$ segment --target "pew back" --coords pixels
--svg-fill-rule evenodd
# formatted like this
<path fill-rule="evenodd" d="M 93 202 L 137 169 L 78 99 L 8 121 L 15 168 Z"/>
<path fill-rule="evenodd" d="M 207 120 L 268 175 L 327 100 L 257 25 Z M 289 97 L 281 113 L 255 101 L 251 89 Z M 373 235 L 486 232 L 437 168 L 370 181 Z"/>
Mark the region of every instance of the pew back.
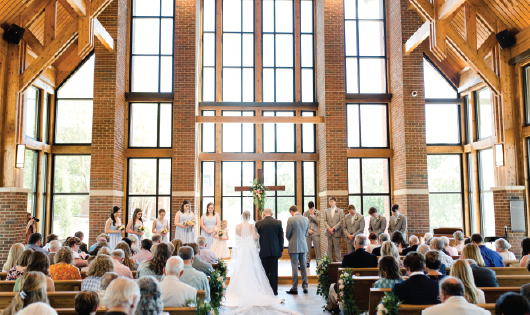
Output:
<path fill-rule="evenodd" d="M 399 315 L 421 315 L 422 311 L 427 308 L 432 306 L 434 305 L 409 305 L 403 304 L 399 306 L 399 310 L 398 311 Z M 495 315 L 495 303 L 492 304 L 490 303 L 486 304 L 478 304 L 476 305 L 487 310 L 493 315 Z"/>
<path fill-rule="evenodd" d="M 82 280 L 56 280 L 58 281 L 54 281 L 55 291 L 80 291 L 81 287 Z M 0 292 L 13 292 L 15 281 L 0 281 Z"/>

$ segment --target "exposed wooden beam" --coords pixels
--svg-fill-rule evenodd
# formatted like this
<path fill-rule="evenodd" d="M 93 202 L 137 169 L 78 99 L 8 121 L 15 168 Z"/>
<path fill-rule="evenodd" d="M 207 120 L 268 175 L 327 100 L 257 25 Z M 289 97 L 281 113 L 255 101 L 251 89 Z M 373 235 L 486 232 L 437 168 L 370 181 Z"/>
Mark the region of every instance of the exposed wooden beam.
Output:
<path fill-rule="evenodd" d="M 24 9 L 20 15 L 20 26 L 25 28 L 29 28 L 33 22 L 37 19 L 51 0 L 34 0 L 29 6 Z"/>
<path fill-rule="evenodd" d="M 458 9 L 464 4 L 465 0 L 446 0 L 441 7 L 438 14 L 438 19 L 441 20 L 445 20 L 454 12 Z"/>
<path fill-rule="evenodd" d="M 41 54 L 43 50 L 43 47 L 39 40 L 33 34 L 30 29 L 26 29 L 23 36 L 23 39 L 30 48 L 32 52 L 36 54 L 37 56 Z"/>
<path fill-rule="evenodd" d="M 51 147 L 50 145 L 45 143 L 26 136 L 24 139 L 24 143 L 27 147 L 27 148 L 36 150 L 41 151 L 43 151 L 47 153 L 51 153 Z"/>
<path fill-rule="evenodd" d="M 437 59 L 441 61 L 445 60 L 447 55 L 446 40 L 446 28 L 451 27 L 446 21 L 441 19 L 437 20 L 435 19 L 430 25 L 430 36 L 429 40 L 430 46 L 430 51 L 435 55 Z M 434 17 L 438 16 L 444 4 L 444 0 L 434 0 L 433 6 L 434 12 Z"/>
<path fill-rule="evenodd" d="M 83 59 L 93 50 L 94 46 L 94 18 L 88 14 L 87 16 L 79 18 L 79 27 L 78 48 L 78 52 L 79 56 Z M 91 1 L 87 1 L 87 8 L 90 12 Z"/>
<path fill-rule="evenodd" d="M 87 4 L 87 12 L 91 12 L 91 14 L 90 14 L 93 18 L 97 18 L 102 11 L 114 0 L 95 0 L 91 1 L 88 1 L 91 2 L 90 8 L 88 8 L 88 2 Z"/>
<path fill-rule="evenodd" d="M 466 41 L 473 51 L 477 51 L 477 18 L 476 13 L 473 9 L 470 4 L 465 4 L 464 10 L 465 16 Z"/>
<path fill-rule="evenodd" d="M 466 0 L 468 4 L 472 5 L 478 17 L 489 31 L 490 32 L 496 32 L 496 25 L 498 22 L 504 25 L 500 22 L 498 17 L 492 11 L 484 1 L 480 0 Z"/>
<path fill-rule="evenodd" d="M 304 153 L 199 153 L 199 161 L 318 161 L 318 153 L 310 153 L 312 154 Z"/>
<path fill-rule="evenodd" d="M 87 14 L 87 9 L 86 4 L 84 0 L 58 0 L 60 3 L 71 16 L 75 18 L 80 17 L 85 17 Z"/>
<path fill-rule="evenodd" d="M 45 9 L 44 30 L 44 42 L 43 47 L 46 48 L 56 37 L 57 14 L 57 0 L 53 0 L 48 3 Z"/>
<path fill-rule="evenodd" d="M 527 27 L 515 35 L 516 40 L 516 44 L 510 48 L 511 55 L 511 59 L 522 53 L 530 49 L 530 27 Z"/>
<path fill-rule="evenodd" d="M 393 149 L 347 149 L 347 157 L 388 157 L 393 157 Z"/>
<path fill-rule="evenodd" d="M 464 151 L 464 146 L 462 145 L 448 146 L 429 146 L 428 144 L 427 148 L 427 152 L 428 154 L 437 153 L 463 153 Z"/>
<path fill-rule="evenodd" d="M 91 146 L 89 145 L 52 145 L 51 150 L 52 154 L 91 154 Z"/>
<path fill-rule="evenodd" d="M 423 21 L 433 22 L 433 15 L 434 17 L 433 7 L 429 0 L 410 0 L 409 3 L 411 4 L 412 8 L 416 10 L 418 14 L 422 17 Z"/>
<path fill-rule="evenodd" d="M 128 158 L 137 157 L 173 157 L 173 150 L 171 149 L 125 149 L 124 156 L 124 157 Z"/>
<path fill-rule="evenodd" d="M 256 123 L 254 124 L 263 123 L 293 123 L 297 124 L 302 123 L 308 123 L 319 124 L 324 123 L 324 116 L 294 116 L 290 117 L 268 116 L 196 116 L 196 122 L 199 123 Z"/>
<path fill-rule="evenodd" d="M 429 36 L 430 28 L 430 22 L 426 21 L 407 41 L 404 45 L 404 52 L 406 55 L 409 54 L 419 45 Z"/>
<path fill-rule="evenodd" d="M 103 25 L 99 22 L 97 18 L 96 17 L 93 21 L 94 29 L 94 34 L 107 49 L 109 51 L 113 51 L 114 49 L 114 41 L 110 34 L 107 31 Z"/>
<path fill-rule="evenodd" d="M 445 60 L 440 61 L 434 56 L 430 50 L 430 45 L 428 41 L 424 41 L 423 44 L 423 50 L 424 52 L 428 57 L 440 70 L 455 86 L 459 86 L 459 79 L 448 60 L 450 60 L 448 58 L 444 59 Z"/>
<path fill-rule="evenodd" d="M 495 33 L 491 33 L 478 50 L 477 54 L 478 54 L 479 59 L 484 60 L 489 53 L 490 53 L 497 43 L 498 43 L 496 38 Z"/>

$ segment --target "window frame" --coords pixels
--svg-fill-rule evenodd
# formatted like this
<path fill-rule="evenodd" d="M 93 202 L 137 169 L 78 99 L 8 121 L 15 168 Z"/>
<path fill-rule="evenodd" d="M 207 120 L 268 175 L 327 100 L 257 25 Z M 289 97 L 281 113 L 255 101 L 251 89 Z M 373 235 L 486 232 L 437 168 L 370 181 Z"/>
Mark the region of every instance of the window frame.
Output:
<path fill-rule="evenodd" d="M 214 129 L 213 141 L 214 149 L 213 151 L 204 151 L 204 139 L 205 135 L 204 128 L 204 123 L 202 123 L 200 129 L 201 127 L 201 153 L 218 153 L 216 152 L 217 128 L 216 123 L 213 123 Z M 207 117 L 215 117 L 217 113 L 216 114 L 216 110 L 201 110 L 201 116 L 205 116 L 204 114 L 206 112 L 213 112 L 214 116 L 206 116 Z"/>
<path fill-rule="evenodd" d="M 303 75 L 304 69 L 312 69 L 312 81 L 313 91 L 312 96 L 313 102 L 316 101 L 315 67 L 316 56 L 315 47 L 315 0 L 310 0 L 312 9 L 311 14 L 312 23 L 313 27 L 311 32 L 303 32 L 300 24 L 300 91 L 301 89 L 300 101 L 303 102 L 304 88 L 303 79 L 304 79 Z M 302 66 L 303 51 L 302 50 L 302 39 L 303 35 L 312 35 L 312 67 L 306 67 Z M 295 64 L 295 90 L 296 88 L 296 46 L 295 44 L 294 51 L 295 55 L 293 60 Z M 293 0 L 296 1 L 300 1 L 300 12 L 297 13 L 300 15 L 300 23 L 302 23 L 302 8 L 301 10 L 303 0 Z M 296 17 L 297 12 L 294 9 L 293 11 Z M 294 18 L 293 22 L 297 21 Z M 296 43 L 296 37 L 294 42 Z M 295 98 L 296 100 L 296 93 Z"/>
<path fill-rule="evenodd" d="M 297 172 L 296 161 L 285 161 L 262 161 L 269 163 L 274 163 L 274 174 L 275 180 L 273 186 L 278 186 L 278 168 L 277 163 L 293 163 L 294 167 L 293 166 L 294 173 L 293 177 L 294 181 L 294 195 L 278 195 L 278 191 L 270 191 L 266 194 L 268 198 L 275 198 L 274 204 L 275 204 L 274 218 L 278 220 L 278 198 L 294 198 L 296 204 L 297 202 L 298 193 L 297 188 Z M 284 247 L 288 247 L 286 243 Z M 263 170 L 263 172 L 265 178 L 265 173 Z M 264 170 L 264 164 L 263 167 Z"/>
<path fill-rule="evenodd" d="M 203 82 L 205 68 L 214 68 L 214 76 L 218 75 L 217 74 L 217 13 L 217 0 L 214 1 L 215 5 L 214 12 L 214 31 L 204 31 L 204 24 L 205 18 L 204 16 L 205 0 L 202 0 L 201 21 L 201 27 L 202 35 L 200 46 L 201 44 L 201 54 L 200 58 L 201 66 L 201 101 L 204 101 L 204 80 Z M 214 59 L 214 66 L 204 66 L 204 33 L 213 34 L 214 36 L 214 47 L 213 45 L 214 53 L 213 51 Z M 217 81 L 215 78 L 213 81 L 213 88 L 214 102 L 217 98 Z M 221 68 L 222 66 L 222 59 L 221 61 Z M 221 54 L 222 57 L 222 51 Z M 202 144 L 201 147 L 202 150 Z M 219 0 L 218 1 L 223 1 Z"/>
<path fill-rule="evenodd" d="M 477 150 L 477 166 L 478 184 L 479 192 L 478 190 L 479 198 L 479 204 L 480 220 L 481 234 L 484 236 L 488 236 L 484 234 L 486 223 L 485 225 L 484 204 L 484 194 L 489 192 L 493 193 L 492 190 L 484 190 L 482 186 L 483 186 L 482 181 L 483 176 L 482 171 L 482 162 L 483 164 L 481 153 L 485 151 L 490 150 L 493 155 L 493 148 L 489 147 L 491 148 L 486 148 L 481 150 Z M 494 167 L 491 164 L 490 167 Z"/>
<path fill-rule="evenodd" d="M 240 198 L 241 208 L 241 216 L 243 212 L 243 202 L 244 198 L 252 198 L 252 196 L 244 196 L 242 190 L 239 196 L 233 195 L 225 195 L 224 192 L 223 182 L 224 166 L 224 162 L 236 162 L 240 163 L 241 171 L 241 179 L 242 187 L 244 183 L 243 180 L 244 169 L 243 171 L 243 163 L 248 162 L 253 163 L 253 178 L 256 178 L 256 161 L 221 161 L 221 174 L 220 178 L 221 194 L 220 198 L 221 206 L 221 220 L 225 219 L 224 218 L 224 213 L 225 209 L 224 204 L 224 197 L 229 197 Z M 251 214 L 251 219 L 255 219 L 256 206 L 257 205 L 253 204 L 253 210 Z"/>
<path fill-rule="evenodd" d="M 390 139 L 389 116 L 389 108 L 388 103 L 354 103 L 346 102 L 346 121 L 347 129 L 346 127 L 347 137 L 347 149 L 390 149 Z M 375 105 L 384 105 L 386 113 L 386 135 L 387 133 L 386 142 L 386 146 L 376 147 L 368 147 L 362 146 L 362 127 L 361 106 L 366 105 L 370 106 Z M 348 115 L 349 105 L 358 105 L 359 129 L 359 147 L 350 147 L 348 144 L 348 130 L 350 127 L 348 123 L 348 118 L 347 120 Z"/>
<path fill-rule="evenodd" d="M 39 168 L 39 151 L 26 148 L 26 152 L 31 151 L 34 156 L 33 161 L 33 169 L 34 173 L 32 175 L 32 188 L 31 186 L 30 191 L 28 194 L 28 198 L 30 194 L 31 195 L 32 201 L 32 207 L 31 212 L 32 216 L 36 216 L 37 214 L 37 204 L 38 194 L 39 194 L 38 190 Z"/>
<path fill-rule="evenodd" d="M 244 135 L 243 124 L 245 123 L 239 123 L 241 128 L 241 151 L 239 152 L 230 152 L 226 151 L 226 152 L 223 150 L 224 146 L 223 147 L 224 141 L 224 127 L 225 123 L 221 123 L 221 153 L 255 153 L 256 151 L 256 124 L 252 123 L 253 131 L 253 135 L 252 139 L 253 143 L 253 148 L 252 152 L 244 151 L 244 140 L 243 133 Z M 256 115 L 256 111 L 254 110 L 243 110 L 227 109 L 229 110 L 224 109 L 226 110 L 221 110 L 221 116 L 228 117 L 244 117 L 243 113 L 246 112 L 251 112 L 253 116 L 246 116 L 249 117 L 255 117 Z M 242 116 L 223 116 L 224 112 L 240 112 Z"/>
<path fill-rule="evenodd" d="M 364 213 L 363 204 L 364 204 L 363 200 L 364 196 L 381 196 L 388 197 L 389 201 L 389 208 L 392 202 L 391 196 L 392 188 L 392 175 L 391 162 L 389 157 L 347 157 L 347 175 L 349 175 L 349 165 L 348 161 L 351 159 L 359 159 L 359 173 L 360 193 L 350 193 L 349 188 L 349 176 L 348 179 L 348 203 L 351 196 L 360 196 L 360 204 L 357 208 L 363 216 L 368 215 L 368 209 L 366 209 L 366 213 Z M 362 159 L 383 159 L 387 160 L 388 174 L 388 193 L 363 193 L 363 188 L 362 165 Z"/>
<path fill-rule="evenodd" d="M 203 210 L 205 206 L 204 202 L 204 198 L 213 198 L 214 200 L 214 205 L 215 203 L 216 191 L 214 188 L 214 192 L 213 196 L 204 196 L 204 180 L 203 171 L 204 167 L 203 167 L 205 163 L 213 163 L 214 174 L 213 179 L 215 188 L 215 185 L 217 180 L 216 173 L 217 163 L 214 161 L 201 161 L 200 164 L 200 183 L 201 187 L 200 192 L 200 207 L 199 212 L 201 217 L 204 213 L 203 214 Z"/>
<path fill-rule="evenodd" d="M 318 191 L 317 182 L 317 162 L 315 161 L 301 161 L 302 183 L 301 181 L 302 189 L 302 206 L 301 213 L 304 213 L 304 210 L 307 205 L 304 203 L 305 198 L 312 197 L 315 199 L 313 201 L 315 205 L 315 208 L 317 208 L 317 189 Z M 305 163 L 311 163 L 313 164 L 312 168 L 314 173 L 314 185 L 315 189 L 313 195 L 306 195 L 305 192 Z"/>
<path fill-rule="evenodd" d="M 129 102 L 128 105 L 128 139 L 127 148 L 130 149 L 173 149 L 173 113 L 174 111 L 172 102 Z M 132 124 L 133 104 L 157 104 L 157 146 L 153 147 L 132 146 Z M 166 104 L 170 105 L 171 111 L 171 146 L 165 147 L 160 146 L 161 130 L 161 104 Z"/>
<path fill-rule="evenodd" d="M 481 92 L 487 89 L 488 89 L 488 87 L 484 87 L 472 93 L 474 93 L 474 102 L 475 118 L 476 136 L 475 134 L 476 141 L 484 140 L 485 139 L 491 138 L 493 137 L 494 127 L 493 122 L 490 122 L 491 126 L 491 135 L 486 137 L 481 137 L 480 130 L 481 123 L 480 112 L 480 101 L 478 95 Z M 493 101 L 491 95 L 491 89 L 490 91 L 490 101 L 493 103 Z M 492 111 L 491 116 L 493 116 L 493 112 Z M 493 104 L 492 105 L 493 108 Z"/>
<path fill-rule="evenodd" d="M 48 161 L 49 153 L 44 152 L 43 154 L 42 165 L 42 172 L 41 176 L 42 182 L 42 193 L 41 191 L 42 199 L 42 215 L 41 219 L 42 219 L 44 224 L 41 225 L 41 231 L 42 235 L 46 235 L 46 226 L 45 222 L 47 221 L 47 206 L 48 196 L 47 181 L 49 168 Z"/>
<path fill-rule="evenodd" d="M 469 99 L 469 95 L 467 95 L 463 97 L 464 114 L 465 134 L 465 144 L 469 144 L 474 142 L 473 132 L 472 127 L 473 129 L 473 117 L 472 115 L 473 107 Z"/>
<path fill-rule="evenodd" d="M 453 104 L 438 104 L 426 103 L 425 106 L 425 112 L 427 108 L 427 106 L 457 106 L 457 115 L 458 133 L 457 131 L 458 138 L 457 142 L 449 143 L 427 143 L 427 140 L 425 145 L 430 146 L 457 146 L 462 144 L 462 136 L 461 109 L 461 104 L 457 103 Z"/>
<path fill-rule="evenodd" d="M 277 138 L 278 138 L 277 131 L 277 123 L 271 123 L 269 124 L 274 124 L 274 152 L 269 152 L 265 150 L 265 143 L 264 139 L 265 132 L 264 127 L 265 129 L 265 123 L 263 123 L 262 126 L 262 152 L 265 153 L 280 153 L 278 154 L 287 153 L 296 153 L 296 149 L 297 143 L 296 138 L 296 125 L 294 122 L 293 125 L 294 130 L 293 134 L 294 138 L 293 151 L 285 152 L 278 152 L 278 146 L 277 148 L 278 143 Z M 271 112 L 275 114 L 272 116 L 267 116 L 270 117 L 275 117 L 277 116 L 277 112 L 289 112 L 294 113 L 292 117 L 296 117 L 296 111 L 294 110 L 263 110 L 262 113 L 262 117 L 265 112 Z"/>
<path fill-rule="evenodd" d="M 469 152 L 465 153 L 467 161 L 467 169 L 466 171 L 468 179 L 468 191 L 466 192 L 468 197 L 468 204 L 470 230 L 473 234 L 475 230 L 474 227 L 474 222 L 475 218 L 474 213 L 474 197 L 475 193 L 474 188 L 474 181 L 475 179 L 473 175 L 474 174 L 473 169 L 473 155 Z"/>
<path fill-rule="evenodd" d="M 530 124 L 530 64 L 529 64 L 522 68 L 523 74 L 522 72 L 523 88 L 523 96 L 525 120 L 524 126 L 529 126 Z"/>
<path fill-rule="evenodd" d="M 24 130 L 24 136 L 33 139 L 37 141 L 39 141 L 41 134 L 40 130 L 41 126 L 40 117 L 40 113 L 42 109 L 42 94 L 45 92 L 41 90 L 41 89 L 33 85 L 28 88 L 30 89 L 34 89 L 36 94 L 35 99 L 34 109 L 35 109 L 35 118 L 33 122 L 32 123 L 34 124 L 35 128 L 35 137 L 31 136 L 26 133 L 27 130 Z M 29 105 L 29 98 L 26 97 L 26 102 L 24 104 Z M 28 125 L 29 121 L 25 121 L 26 129 Z M 28 106 L 25 112 L 29 109 L 29 106 Z"/>
<path fill-rule="evenodd" d="M 306 124 L 311 126 L 313 134 L 313 142 L 314 150 L 312 151 L 305 151 L 304 148 L 304 125 L 307 125 L 303 123 L 304 124 L 300 124 L 301 140 L 301 153 L 316 153 L 317 148 L 316 135 L 316 124 Z M 313 117 L 317 116 L 317 115 L 316 111 L 306 110 L 302 110 L 300 113 L 300 117 Z M 303 116 L 303 113 L 313 113 L 313 116 Z M 295 141 L 295 145 L 296 147 L 296 143 Z"/>

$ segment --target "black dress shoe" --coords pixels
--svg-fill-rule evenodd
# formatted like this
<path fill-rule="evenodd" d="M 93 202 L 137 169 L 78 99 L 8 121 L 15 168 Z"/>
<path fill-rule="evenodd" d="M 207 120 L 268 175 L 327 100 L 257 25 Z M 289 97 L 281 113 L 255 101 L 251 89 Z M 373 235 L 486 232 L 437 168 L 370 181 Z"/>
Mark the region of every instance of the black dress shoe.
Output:
<path fill-rule="evenodd" d="M 339 307 L 336 308 L 329 311 L 333 313 L 335 314 L 339 314 L 341 311 Z"/>
<path fill-rule="evenodd" d="M 303 289 L 303 293 L 307 294 L 308 293 L 308 289 Z"/>
<path fill-rule="evenodd" d="M 310 263 L 307 263 L 306 267 L 309 268 L 310 268 Z"/>
<path fill-rule="evenodd" d="M 291 289 L 290 290 L 285 292 L 288 294 L 297 295 L 298 293 L 298 291 L 295 291 Z"/>
<path fill-rule="evenodd" d="M 274 295 L 277 296 L 278 294 L 278 292 L 274 292 Z"/>
<path fill-rule="evenodd" d="M 298 270 L 300 270 L 300 266 L 298 266 Z"/>

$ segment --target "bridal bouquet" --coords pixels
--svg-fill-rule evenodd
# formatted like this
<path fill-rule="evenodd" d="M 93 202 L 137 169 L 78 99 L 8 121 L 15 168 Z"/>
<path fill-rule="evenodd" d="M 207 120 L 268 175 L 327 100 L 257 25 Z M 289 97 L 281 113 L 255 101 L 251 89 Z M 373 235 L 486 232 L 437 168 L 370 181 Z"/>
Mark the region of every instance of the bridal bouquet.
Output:
<path fill-rule="evenodd" d="M 168 233 L 168 229 L 162 229 L 161 228 L 160 233 L 164 235 Z"/>
<path fill-rule="evenodd" d="M 192 221 L 187 220 L 183 222 L 183 225 L 188 229 L 190 229 L 194 224 L 194 222 Z"/>
<path fill-rule="evenodd" d="M 118 228 L 119 230 L 124 231 L 125 230 L 125 226 L 123 225 L 119 225 Z"/>

